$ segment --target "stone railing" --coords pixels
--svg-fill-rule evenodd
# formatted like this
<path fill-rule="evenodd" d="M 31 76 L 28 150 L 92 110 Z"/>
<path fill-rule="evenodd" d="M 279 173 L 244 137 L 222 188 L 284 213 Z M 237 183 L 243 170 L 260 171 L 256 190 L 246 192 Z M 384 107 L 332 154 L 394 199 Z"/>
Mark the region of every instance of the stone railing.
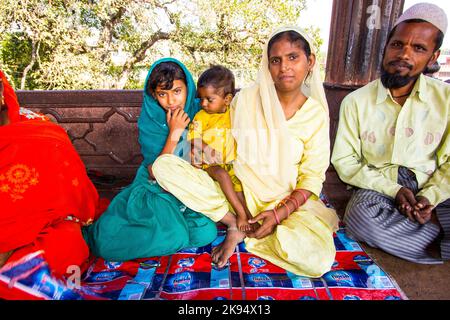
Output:
<path fill-rule="evenodd" d="M 133 177 L 142 160 L 138 138 L 137 120 L 140 113 L 143 95 L 141 90 L 98 90 L 94 91 L 18 91 L 18 96 L 21 106 L 46 115 L 66 129 L 67 132 L 88 170 L 96 170 L 104 174 L 112 175 L 123 181 L 130 181 Z M 327 173 L 327 179 L 324 186 L 324 191 L 341 214 L 349 197 L 349 193 L 331 165 Z M 337 128 L 339 105 L 343 97 L 351 91 L 350 89 L 330 87 L 327 91 L 327 96 L 330 106 L 331 131 L 330 136 L 333 144 Z"/>

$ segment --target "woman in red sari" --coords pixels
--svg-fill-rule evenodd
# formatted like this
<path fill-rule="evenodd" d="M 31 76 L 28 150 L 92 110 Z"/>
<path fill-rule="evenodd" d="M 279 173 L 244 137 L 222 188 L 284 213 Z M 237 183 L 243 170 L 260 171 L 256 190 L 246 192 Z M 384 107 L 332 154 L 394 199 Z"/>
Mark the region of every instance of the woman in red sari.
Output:
<path fill-rule="evenodd" d="M 98 193 L 88 177 L 84 165 L 63 128 L 49 121 L 44 117 L 20 109 L 16 95 L 1 71 L 0 72 L 0 159 L 0 267 L 6 263 L 13 262 L 30 253 L 41 250 L 55 276 L 60 277 L 66 274 L 69 266 L 82 266 L 89 257 L 89 250 L 81 234 L 81 227 L 91 223 L 95 218 L 99 201 Z M 0 298 L 8 298 L 8 289 L 0 284 Z"/>

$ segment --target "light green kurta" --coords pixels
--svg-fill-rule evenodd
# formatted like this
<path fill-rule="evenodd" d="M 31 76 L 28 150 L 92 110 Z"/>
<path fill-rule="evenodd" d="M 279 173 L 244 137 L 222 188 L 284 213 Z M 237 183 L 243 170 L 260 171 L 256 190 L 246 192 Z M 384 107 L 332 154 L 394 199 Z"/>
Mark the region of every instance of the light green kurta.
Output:
<path fill-rule="evenodd" d="M 408 99 L 403 107 L 394 101 L 389 90 L 384 87 L 379 79 L 347 96 L 342 102 L 338 130 L 332 157 L 332 162 L 340 177 L 346 183 L 361 188 L 374 190 L 394 198 L 401 187 L 397 182 L 398 170 L 399 166 L 407 167 L 415 173 L 421 190 L 418 194 L 427 198 L 434 206 L 450 198 L 450 145 L 449 130 L 450 108 L 450 86 L 438 80 L 421 75 Z"/>

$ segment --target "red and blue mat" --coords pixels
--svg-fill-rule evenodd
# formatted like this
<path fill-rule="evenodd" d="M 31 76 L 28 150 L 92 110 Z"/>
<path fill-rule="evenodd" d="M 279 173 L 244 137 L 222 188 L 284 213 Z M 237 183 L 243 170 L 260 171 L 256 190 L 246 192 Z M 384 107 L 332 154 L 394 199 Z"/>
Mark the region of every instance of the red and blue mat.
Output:
<path fill-rule="evenodd" d="M 83 300 L 90 299 L 125 300 L 145 300 L 149 299 L 166 300 L 401 300 L 406 298 L 394 281 L 367 255 L 358 243 L 346 237 L 343 225 L 333 236 L 337 252 L 332 270 L 320 278 L 308 278 L 294 275 L 246 251 L 244 242 L 238 246 L 226 267 L 219 269 L 212 265 L 210 251 L 224 240 L 225 230 L 219 230 L 219 236 L 214 242 L 206 247 L 187 249 L 169 256 L 140 259 L 121 263 L 106 261 L 100 258 L 93 258 L 87 271 L 77 279 L 75 271 L 74 276 L 63 280 L 56 279 L 52 276 L 41 252 L 33 253 L 14 263 L 4 266 L 0 271 L 0 281 L 14 289 L 18 297 L 33 299 L 60 300 Z"/>

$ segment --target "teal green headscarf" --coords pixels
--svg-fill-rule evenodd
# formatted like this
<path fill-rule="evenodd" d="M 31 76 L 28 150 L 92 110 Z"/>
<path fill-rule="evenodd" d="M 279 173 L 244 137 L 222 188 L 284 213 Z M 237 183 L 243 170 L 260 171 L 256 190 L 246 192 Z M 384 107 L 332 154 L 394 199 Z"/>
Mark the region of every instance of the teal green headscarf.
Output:
<path fill-rule="evenodd" d="M 150 69 L 147 76 L 144 87 L 144 96 L 141 113 L 138 121 L 139 135 L 139 142 L 141 146 L 141 151 L 144 157 L 143 165 L 146 167 L 154 162 L 161 152 L 166 142 L 168 136 L 169 130 L 166 120 L 166 115 L 165 111 L 159 104 L 155 98 L 149 94 L 146 90 L 150 76 L 156 66 L 161 63 L 166 62 L 173 62 L 181 67 L 186 76 L 187 96 L 184 110 L 192 121 L 196 113 L 200 110 L 199 101 L 196 97 L 196 86 L 191 74 L 181 62 L 173 58 L 164 58 L 155 62 Z M 181 149 L 177 152 L 183 152 Z M 179 153 L 178 156 L 183 156 Z"/>
<path fill-rule="evenodd" d="M 133 183 L 121 191 L 112 201 L 109 207 L 93 225 L 82 229 L 84 238 L 95 255 L 113 261 L 124 261 L 139 258 L 159 256 L 172 254 L 184 248 L 198 247 L 207 245 L 216 238 L 217 232 L 215 223 L 205 216 L 186 207 L 171 194 L 163 190 L 155 180 L 150 180 L 148 166 L 154 162 L 164 147 L 169 131 L 166 121 L 166 115 L 164 110 L 152 96 L 148 94 L 146 90 L 150 74 L 159 63 L 166 62 L 174 62 L 180 66 L 186 75 L 186 83 L 188 92 L 184 110 L 192 120 L 199 109 L 194 82 L 190 73 L 182 63 L 172 58 L 166 58 L 156 61 L 149 70 L 144 89 L 144 97 L 141 114 L 138 121 L 139 139 L 144 160 L 138 170 Z M 177 148 L 184 145 L 183 138 L 179 140 Z M 175 151 L 176 155 L 181 156 L 182 148 L 179 152 Z"/>

